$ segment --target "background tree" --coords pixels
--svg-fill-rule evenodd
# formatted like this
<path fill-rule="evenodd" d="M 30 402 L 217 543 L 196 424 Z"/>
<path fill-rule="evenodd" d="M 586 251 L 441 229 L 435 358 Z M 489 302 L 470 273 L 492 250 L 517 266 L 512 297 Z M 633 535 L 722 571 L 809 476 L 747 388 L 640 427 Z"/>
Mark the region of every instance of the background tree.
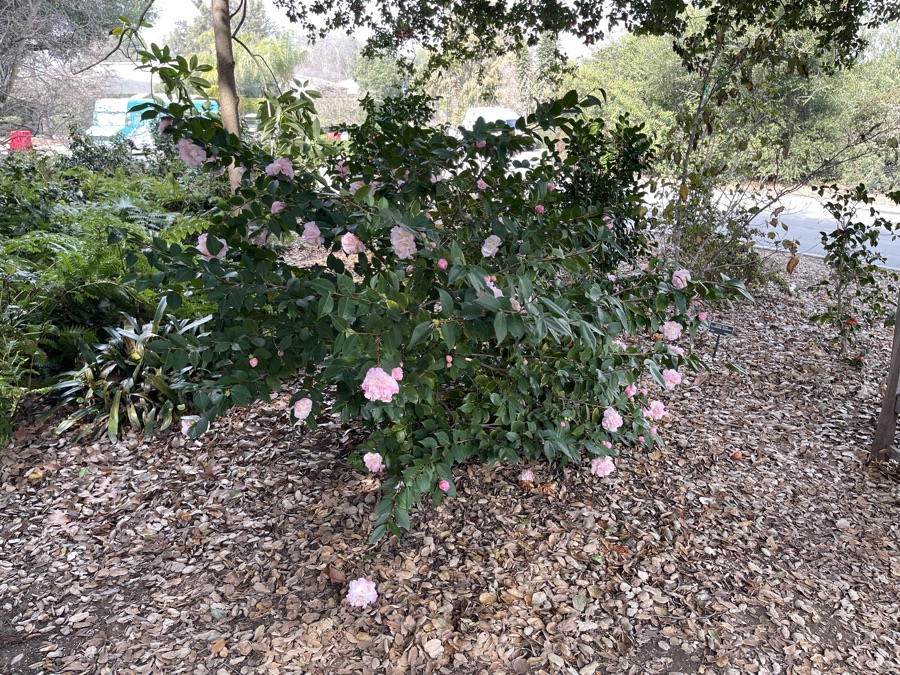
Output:
<path fill-rule="evenodd" d="M 268 16 L 261 0 L 247 0 L 240 2 L 226 2 L 233 17 L 232 33 L 236 43 L 232 50 L 234 61 L 234 76 L 238 92 L 242 97 L 259 99 L 267 89 L 283 90 L 288 88 L 305 53 L 297 36 L 293 31 L 282 29 Z M 202 62 L 217 67 L 216 50 L 211 13 L 202 0 L 194 0 L 194 4 L 201 11 L 191 23 L 180 22 L 166 43 L 177 54 L 198 56 Z M 211 77 L 216 80 L 215 72 Z"/>
<path fill-rule="evenodd" d="M 33 77 L 36 71 L 45 70 L 49 60 L 63 67 L 72 68 L 73 64 L 90 56 L 109 42 L 109 31 L 121 23 L 120 15 L 136 22 L 148 5 L 147 0 L 74 0 L 70 2 L 61 2 L 54 0 L 6 0 L 0 4 L 0 118 L 8 116 L 17 108 L 28 107 L 28 100 L 10 98 L 17 80 L 23 76 Z"/>

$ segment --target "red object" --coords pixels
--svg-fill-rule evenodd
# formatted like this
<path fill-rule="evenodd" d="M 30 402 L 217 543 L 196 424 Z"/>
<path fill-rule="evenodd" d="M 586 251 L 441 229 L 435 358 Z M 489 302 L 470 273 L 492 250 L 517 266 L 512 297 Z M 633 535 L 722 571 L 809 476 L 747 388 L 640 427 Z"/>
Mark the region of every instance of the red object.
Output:
<path fill-rule="evenodd" d="M 32 142 L 31 132 L 27 130 L 15 131 L 10 132 L 10 150 L 29 150 L 33 149 Z"/>

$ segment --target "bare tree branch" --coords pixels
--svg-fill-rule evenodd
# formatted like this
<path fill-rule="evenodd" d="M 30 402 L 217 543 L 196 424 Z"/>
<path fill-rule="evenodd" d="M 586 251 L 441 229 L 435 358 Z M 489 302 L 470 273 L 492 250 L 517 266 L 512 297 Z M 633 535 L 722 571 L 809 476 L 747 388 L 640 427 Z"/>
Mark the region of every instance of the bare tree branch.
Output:
<path fill-rule="evenodd" d="M 134 29 L 130 28 L 124 28 L 120 34 L 117 42 L 113 49 L 98 60 L 83 68 L 73 72 L 74 75 L 80 74 L 104 62 L 119 50 L 126 36 L 135 30 L 139 29 L 143 23 L 145 17 L 155 2 L 155 0 L 149 0 L 139 16 Z"/>

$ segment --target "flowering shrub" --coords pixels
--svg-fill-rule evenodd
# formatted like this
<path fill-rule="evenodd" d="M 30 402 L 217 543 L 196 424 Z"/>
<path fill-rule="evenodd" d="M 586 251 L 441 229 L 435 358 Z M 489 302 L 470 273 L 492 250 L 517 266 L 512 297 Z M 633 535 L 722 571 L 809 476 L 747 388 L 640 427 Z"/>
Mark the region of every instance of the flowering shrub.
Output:
<path fill-rule="evenodd" d="M 824 261 L 830 272 L 829 277 L 816 284 L 812 288 L 822 288 L 829 299 L 829 304 L 810 318 L 817 322 L 831 325 L 838 330 L 836 338 L 843 356 L 858 341 L 863 330 L 863 323 L 872 326 L 889 318 L 894 309 L 893 286 L 890 294 L 886 293 L 882 282 L 886 280 L 895 285 L 898 280 L 897 272 L 884 269 L 886 258 L 876 250 L 882 231 L 893 239 L 897 238 L 897 224 L 880 217 L 872 206 L 874 198 L 869 195 L 863 184 L 853 189 L 841 191 L 835 186 L 818 188 L 819 196 L 825 196 L 830 190 L 831 198 L 823 204 L 838 224 L 832 232 L 821 232 L 821 239 L 825 252 Z M 870 224 L 857 220 L 860 207 L 867 208 L 875 220 Z M 852 365 L 860 366 L 864 363 L 867 349 L 850 356 Z M 896 203 L 900 203 L 900 190 L 887 194 Z"/>
<path fill-rule="evenodd" d="M 566 462 L 610 455 L 627 445 L 651 446 L 658 441 L 654 424 L 662 403 L 650 402 L 648 386 L 670 389 L 680 382 L 679 368 L 697 366 L 699 361 L 649 337 L 669 321 L 668 338 L 694 334 L 700 322 L 690 304 L 694 298 L 723 299 L 740 290 L 739 284 L 692 282 L 686 270 L 678 271 L 652 257 L 642 270 L 635 261 L 647 253 L 640 177 L 650 161 L 649 138 L 623 118 L 609 126 L 582 113 L 600 102 L 571 94 L 542 106 L 515 127 L 481 123 L 458 139 L 421 122 L 430 117 L 429 100 L 415 95 L 378 105 L 365 100 L 366 122 L 348 129 L 351 141 L 316 166 L 267 153 L 267 147 L 294 147 L 283 139 L 262 148 L 238 142 L 211 119 L 186 116 L 190 104 L 173 104 L 159 111 L 175 120 L 166 132 L 203 148 L 210 171 L 234 161 L 245 169 L 240 189 L 219 211 L 205 240 L 192 248 L 156 241 L 146 255 L 158 273 L 137 282 L 171 290 L 170 303 L 189 293 L 218 304 L 217 316 L 202 339 L 160 341 L 153 347 L 173 369 L 188 362 L 206 375 L 181 389 L 201 417 L 188 433 L 201 435 L 215 415 L 272 396 L 284 379 L 301 376 L 291 403 L 292 419 L 313 428 L 324 409 L 367 425 L 371 434 L 354 461 L 384 478 L 372 538 L 409 527 L 409 510 L 427 493 L 435 503 L 455 494 L 454 465 L 472 458 L 489 462 L 539 457 Z M 322 253 L 320 261 L 306 268 L 292 267 L 251 238 L 261 230 L 278 239 L 293 231 Z M 540 141 L 546 146 L 540 159 L 529 162 L 518 158 Z M 594 474 L 606 475 L 614 469 L 611 460 L 592 464 Z"/>

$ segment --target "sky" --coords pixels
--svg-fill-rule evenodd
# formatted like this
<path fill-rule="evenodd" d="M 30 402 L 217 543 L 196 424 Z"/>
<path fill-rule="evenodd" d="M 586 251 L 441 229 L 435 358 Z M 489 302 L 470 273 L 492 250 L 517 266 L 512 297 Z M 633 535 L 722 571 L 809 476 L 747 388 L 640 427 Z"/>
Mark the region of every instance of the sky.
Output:
<path fill-rule="evenodd" d="M 148 42 L 162 42 L 174 28 L 176 21 L 191 21 L 199 12 L 190 0 L 156 0 L 157 20 L 152 29 L 146 31 L 145 35 Z M 578 58 L 589 55 L 590 51 L 580 40 L 570 35 L 563 35 L 561 39 L 562 50 L 570 58 Z M 282 26 L 288 27 L 292 25 L 288 19 L 284 10 L 275 6 L 271 0 L 264 0 L 267 15 Z M 357 34 L 357 38 L 364 39 L 364 35 Z"/>

